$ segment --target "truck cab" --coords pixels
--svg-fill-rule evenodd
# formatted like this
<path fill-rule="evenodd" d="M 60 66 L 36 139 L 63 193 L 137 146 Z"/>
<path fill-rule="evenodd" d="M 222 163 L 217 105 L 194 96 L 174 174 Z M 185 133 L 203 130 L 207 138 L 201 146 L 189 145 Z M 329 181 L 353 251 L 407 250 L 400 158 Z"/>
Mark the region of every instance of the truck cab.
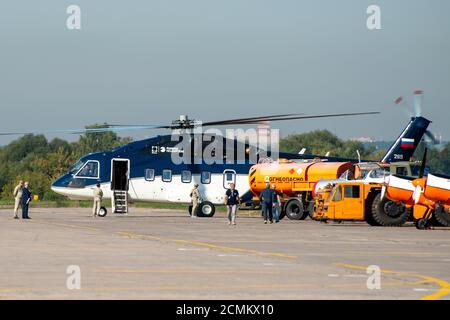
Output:
<path fill-rule="evenodd" d="M 319 220 L 356 220 L 365 221 L 369 224 L 375 226 L 399 226 L 404 224 L 409 218 L 409 211 L 402 205 L 388 199 L 381 194 L 382 184 L 370 182 L 358 181 L 342 181 L 327 185 L 316 193 L 314 212 L 314 219 Z"/>
<path fill-rule="evenodd" d="M 357 181 L 346 181 L 344 182 L 340 182 L 321 191 L 316 197 L 316 208 L 314 217 L 321 220 L 365 220 L 367 210 L 371 210 L 371 208 L 367 208 L 367 206 L 372 204 L 367 201 L 370 193 L 374 194 L 381 190 L 381 185 L 368 184 Z"/>

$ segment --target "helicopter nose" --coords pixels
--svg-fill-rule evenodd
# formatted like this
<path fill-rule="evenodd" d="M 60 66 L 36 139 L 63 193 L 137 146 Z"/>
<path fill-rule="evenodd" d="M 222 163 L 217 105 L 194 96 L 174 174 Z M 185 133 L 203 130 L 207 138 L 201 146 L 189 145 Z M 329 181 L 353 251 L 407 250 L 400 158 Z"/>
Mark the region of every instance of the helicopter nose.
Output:
<path fill-rule="evenodd" d="M 70 182 L 72 179 L 73 178 L 69 175 L 63 175 L 52 183 L 51 188 L 52 191 L 57 192 L 59 189 L 68 187 Z"/>
<path fill-rule="evenodd" d="M 51 190 L 56 193 L 61 194 L 61 189 L 65 188 L 65 185 L 64 187 L 60 180 L 62 179 L 59 179 L 54 182 L 53 182 L 51 186 Z"/>

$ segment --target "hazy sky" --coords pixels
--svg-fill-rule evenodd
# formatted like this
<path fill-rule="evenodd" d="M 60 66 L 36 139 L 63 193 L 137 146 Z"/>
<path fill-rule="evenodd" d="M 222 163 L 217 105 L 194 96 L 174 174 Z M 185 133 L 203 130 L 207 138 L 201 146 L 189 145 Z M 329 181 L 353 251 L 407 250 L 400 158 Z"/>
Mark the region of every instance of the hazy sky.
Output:
<path fill-rule="evenodd" d="M 282 129 L 282 135 L 325 127 L 341 137 L 370 136 L 379 139 L 394 139 L 407 122 L 407 114 L 392 103 L 400 94 L 412 101 L 412 92 L 419 88 L 425 91 L 423 114 L 433 121 L 431 129 L 450 140 L 449 110 L 450 104 L 450 1 L 446 0 L 344 0 L 340 1 L 256 0 L 68 0 L 1 0 L 0 7 L 0 131 L 77 128 L 97 122 L 166 124 L 183 113 L 202 120 L 228 119 L 235 117 L 298 112 L 310 114 L 373 111 L 381 111 L 382 115 L 347 119 L 296 121 L 273 125 Z M 369 31 L 366 26 L 366 9 L 371 4 L 380 5 L 382 30 Z M 67 30 L 66 25 L 66 9 L 72 3 L 81 7 L 81 30 Z M 140 138 L 154 134 L 147 131 L 133 136 Z M 13 138 L 0 137 L 0 146 Z"/>

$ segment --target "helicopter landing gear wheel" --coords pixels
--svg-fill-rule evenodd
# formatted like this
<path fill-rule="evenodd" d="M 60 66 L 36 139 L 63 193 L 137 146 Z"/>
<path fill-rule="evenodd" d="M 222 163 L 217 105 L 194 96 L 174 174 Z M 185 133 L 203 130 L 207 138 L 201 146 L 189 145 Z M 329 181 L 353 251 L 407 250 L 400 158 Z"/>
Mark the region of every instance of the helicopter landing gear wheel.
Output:
<path fill-rule="evenodd" d="M 197 208 L 197 216 L 200 217 L 213 217 L 215 213 L 215 208 L 214 204 L 208 201 L 203 201 L 205 202 L 200 203 Z"/>
<path fill-rule="evenodd" d="M 107 214 L 107 210 L 106 208 L 102 206 L 99 211 L 98 216 L 101 217 L 105 217 Z"/>

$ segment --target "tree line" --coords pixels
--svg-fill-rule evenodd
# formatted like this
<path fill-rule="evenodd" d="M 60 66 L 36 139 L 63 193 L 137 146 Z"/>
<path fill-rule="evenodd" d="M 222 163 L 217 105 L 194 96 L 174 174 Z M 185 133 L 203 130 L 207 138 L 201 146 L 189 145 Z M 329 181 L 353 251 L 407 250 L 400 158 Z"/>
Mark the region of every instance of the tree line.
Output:
<path fill-rule="evenodd" d="M 44 200 L 63 200 L 62 196 L 56 194 L 50 189 L 51 183 L 66 172 L 68 168 L 72 165 L 82 156 L 89 153 L 110 150 L 124 144 L 131 142 L 131 138 L 122 138 L 112 132 L 97 132 L 82 134 L 76 142 L 70 142 L 57 137 L 49 141 L 44 135 L 25 135 L 0 148 L 0 199 L 11 199 L 13 190 L 19 180 L 29 181 L 34 194 L 40 194 Z M 343 140 L 326 130 L 317 130 L 311 132 L 290 135 L 280 140 L 280 151 L 297 153 L 303 148 L 307 148 L 307 153 L 323 155 L 330 151 L 330 156 L 334 156 L 350 158 L 357 158 L 356 150 L 359 150 L 362 159 L 378 161 L 386 151 L 382 149 L 376 149 L 374 146 L 355 141 Z M 427 163 L 432 173 L 450 174 L 450 142 L 444 147 L 439 150 L 435 148 L 429 149 Z M 416 152 L 416 159 L 420 160 L 426 146 L 421 142 Z M 86 128 L 98 128 L 104 126 L 96 124 Z"/>
<path fill-rule="evenodd" d="M 290 135 L 280 140 L 280 150 L 297 153 L 303 148 L 307 148 L 306 153 L 325 155 L 328 151 L 333 156 L 357 159 L 357 155 L 356 150 L 360 151 L 361 159 L 366 160 L 379 161 L 386 152 L 386 148 L 378 148 L 372 143 L 364 143 L 356 141 L 346 140 L 342 140 L 327 130 L 317 130 L 306 133 Z M 438 147 L 429 145 L 422 141 L 418 146 L 414 155 L 414 160 L 422 160 L 425 148 L 428 148 L 426 164 L 430 169 L 431 173 L 450 175 L 450 142 L 443 144 Z M 387 146 L 391 146 L 391 142 L 381 144 Z"/>
<path fill-rule="evenodd" d="M 39 194 L 45 200 L 63 200 L 63 197 L 53 192 L 50 188 L 52 182 L 65 173 L 69 167 L 75 163 L 80 157 L 89 153 L 103 151 L 112 149 L 124 144 L 131 142 L 131 138 L 122 138 L 111 132 L 95 132 L 83 134 L 76 142 L 69 142 L 59 138 L 55 138 L 50 141 L 43 135 L 25 135 L 0 148 L 0 199 L 11 199 L 14 188 L 19 180 L 30 181 L 30 186 L 34 194 Z M 95 124 L 86 128 L 100 128 L 106 125 Z"/>

